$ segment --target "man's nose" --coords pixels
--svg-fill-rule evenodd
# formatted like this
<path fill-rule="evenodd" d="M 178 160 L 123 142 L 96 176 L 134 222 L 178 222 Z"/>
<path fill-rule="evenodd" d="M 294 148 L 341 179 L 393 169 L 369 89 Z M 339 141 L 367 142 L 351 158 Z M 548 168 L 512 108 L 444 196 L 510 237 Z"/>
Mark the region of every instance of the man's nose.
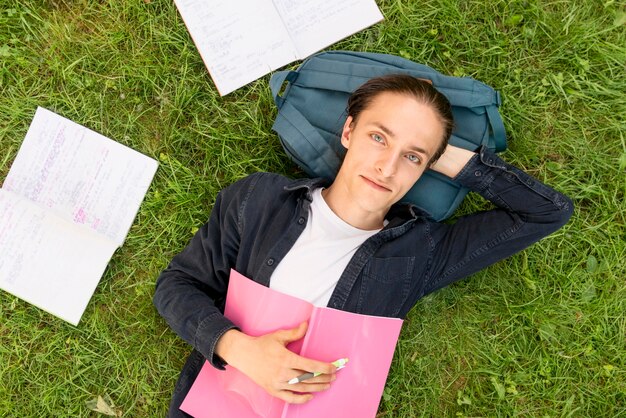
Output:
<path fill-rule="evenodd" d="M 390 151 L 382 153 L 380 157 L 377 162 L 377 168 L 380 173 L 385 177 L 392 177 L 396 173 L 399 160 L 399 156 Z"/>

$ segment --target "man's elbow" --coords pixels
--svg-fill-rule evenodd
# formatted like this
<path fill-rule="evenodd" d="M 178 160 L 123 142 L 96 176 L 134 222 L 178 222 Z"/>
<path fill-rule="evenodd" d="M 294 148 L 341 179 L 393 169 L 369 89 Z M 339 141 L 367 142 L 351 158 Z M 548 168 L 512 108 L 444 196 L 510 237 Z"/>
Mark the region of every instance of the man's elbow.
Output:
<path fill-rule="evenodd" d="M 152 300 L 158 312 L 162 315 L 164 309 L 168 303 L 168 298 L 167 296 L 172 294 L 171 289 L 168 289 L 168 282 L 166 276 L 164 275 L 165 271 L 159 275 L 156 281 L 154 294 Z"/>
<path fill-rule="evenodd" d="M 555 232 L 562 227 L 569 221 L 573 214 L 574 209 L 574 205 L 571 199 L 564 195 L 560 195 L 558 200 L 555 203 L 555 208 L 551 212 L 547 219 L 546 226 L 550 229 L 549 233 Z"/>

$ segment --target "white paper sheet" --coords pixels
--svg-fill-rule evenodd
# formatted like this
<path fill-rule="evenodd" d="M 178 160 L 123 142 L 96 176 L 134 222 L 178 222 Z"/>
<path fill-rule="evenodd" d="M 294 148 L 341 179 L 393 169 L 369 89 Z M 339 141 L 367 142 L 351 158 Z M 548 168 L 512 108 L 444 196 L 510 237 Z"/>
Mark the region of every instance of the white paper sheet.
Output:
<path fill-rule="evenodd" d="M 301 59 L 383 19 L 382 15 L 374 0 L 175 0 L 176 5 L 219 92 L 223 96 L 291 62 Z"/>
<path fill-rule="evenodd" d="M 115 249 L 123 243 L 157 168 L 156 161 L 43 108 L 38 108 L 27 134 L 0 192 L 0 288 L 5 290 L 73 324 L 77 325 Z"/>
<path fill-rule="evenodd" d="M 175 0 L 177 7 L 212 78 L 221 95 L 225 95 L 244 85 L 249 83 L 277 68 L 297 59 L 296 52 L 284 27 L 271 2 L 258 0 Z"/>
<path fill-rule="evenodd" d="M 13 193 L 0 189 L 0 288 L 34 305 L 75 325 L 77 325 L 109 261 L 117 247 L 116 243 L 99 236 L 86 228 L 75 225 L 62 219 Z"/>
<path fill-rule="evenodd" d="M 14 192 L 54 212 L 65 219 L 88 227 L 114 241 L 121 246 L 128 232 L 157 168 L 157 161 L 43 108 L 38 108 L 23 143 L 2 188 Z"/>
<path fill-rule="evenodd" d="M 298 58 L 302 59 L 383 19 L 383 17 L 374 0 L 272 0 L 298 51 Z"/>

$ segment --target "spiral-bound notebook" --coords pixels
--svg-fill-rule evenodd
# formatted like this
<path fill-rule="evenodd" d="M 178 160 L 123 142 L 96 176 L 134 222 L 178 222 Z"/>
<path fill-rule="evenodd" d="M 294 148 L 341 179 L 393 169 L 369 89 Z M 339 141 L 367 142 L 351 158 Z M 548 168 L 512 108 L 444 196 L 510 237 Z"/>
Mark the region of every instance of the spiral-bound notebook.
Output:
<path fill-rule="evenodd" d="M 255 282 L 231 269 L 225 315 L 246 333 L 255 336 L 261 335 L 281 329 L 294 328 L 300 323 L 308 320 L 309 324 L 305 337 L 287 348 L 303 356 L 330 363 L 340 358 L 349 358 L 348 365 L 337 373 L 337 378 L 326 391 L 315 394 L 313 400 L 301 405 L 289 404 L 271 396 L 244 375 L 228 365 L 226 371 L 217 370 L 206 362 L 184 401 L 180 409 L 197 418 L 209 417 L 266 418 L 366 418 L 375 417 L 387 377 L 402 324 L 401 319 L 363 315 L 322 307 L 316 307 L 305 301 L 273 290 Z"/>

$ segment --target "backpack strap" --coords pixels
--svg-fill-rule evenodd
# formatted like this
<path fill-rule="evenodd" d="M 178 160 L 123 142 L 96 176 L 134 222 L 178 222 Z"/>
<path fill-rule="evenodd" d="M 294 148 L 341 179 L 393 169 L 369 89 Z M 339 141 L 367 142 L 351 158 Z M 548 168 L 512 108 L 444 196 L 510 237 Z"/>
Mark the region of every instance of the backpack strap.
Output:
<path fill-rule="evenodd" d="M 270 87 L 273 98 L 276 105 L 280 109 L 284 101 L 284 100 L 280 95 L 279 97 L 280 90 L 285 81 L 294 82 L 298 76 L 298 73 L 295 71 L 280 71 L 275 73 L 271 76 L 270 83 Z"/>
<path fill-rule="evenodd" d="M 499 116 L 498 108 L 501 104 L 501 98 L 500 93 L 496 91 L 496 101 L 495 105 L 485 107 L 490 126 L 492 130 L 495 143 L 495 152 L 501 152 L 507 149 L 507 145 L 506 138 L 505 129 L 502 118 Z"/>

